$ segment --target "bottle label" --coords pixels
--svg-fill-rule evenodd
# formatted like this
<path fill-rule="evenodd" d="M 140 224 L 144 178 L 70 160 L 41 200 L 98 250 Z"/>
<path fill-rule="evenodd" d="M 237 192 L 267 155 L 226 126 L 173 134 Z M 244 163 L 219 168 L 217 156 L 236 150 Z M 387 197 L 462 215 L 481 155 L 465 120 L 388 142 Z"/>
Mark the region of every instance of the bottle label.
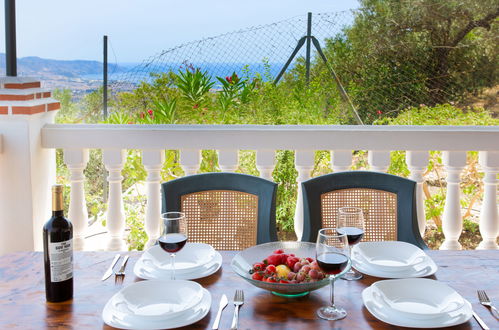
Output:
<path fill-rule="evenodd" d="M 73 254 L 72 239 L 65 241 L 61 242 L 49 243 L 49 254 L 51 277 L 51 282 L 61 282 L 69 279 L 73 277 Z"/>

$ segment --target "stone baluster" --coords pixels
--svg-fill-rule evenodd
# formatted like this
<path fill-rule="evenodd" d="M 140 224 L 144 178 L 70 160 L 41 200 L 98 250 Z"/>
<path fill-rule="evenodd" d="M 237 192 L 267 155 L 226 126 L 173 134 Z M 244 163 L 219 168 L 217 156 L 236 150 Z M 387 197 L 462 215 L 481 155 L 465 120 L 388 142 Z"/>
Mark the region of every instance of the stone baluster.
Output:
<path fill-rule="evenodd" d="M 88 162 L 89 154 L 87 149 L 66 149 L 64 152 L 64 161 L 70 172 L 70 198 L 68 218 L 72 223 L 73 227 L 73 242 L 74 250 L 83 250 L 85 242 L 84 238 L 84 234 L 88 226 L 88 214 L 85 197 L 84 184 L 85 178 L 83 172 Z"/>
<path fill-rule="evenodd" d="M 108 244 L 107 249 L 112 251 L 127 250 L 123 239 L 123 235 L 125 230 L 125 216 L 122 193 L 122 183 L 123 177 L 121 174 L 125 160 L 125 151 L 117 149 L 107 149 L 103 151 L 103 161 L 106 168 L 109 173 L 107 179 L 109 183 L 108 202 L 108 208 L 106 218 L 106 225 L 110 238 Z"/>
<path fill-rule="evenodd" d="M 233 172 L 237 169 L 238 165 L 238 151 L 236 150 L 219 150 L 218 153 L 218 160 L 219 166 L 222 172 Z"/>
<path fill-rule="evenodd" d="M 148 236 L 148 241 L 145 247 L 149 247 L 154 244 L 159 236 L 161 209 L 161 190 L 160 183 L 161 179 L 160 172 L 164 162 L 165 154 L 163 150 L 143 150 L 143 157 L 142 162 L 147 172 L 146 185 L 146 192 L 147 196 L 145 218 L 144 224 L 145 230 Z"/>
<path fill-rule="evenodd" d="M 497 249 L 499 248 L 496 242 L 499 231 L 499 221 L 497 197 L 497 190 L 498 184 L 497 175 L 499 172 L 499 152 L 495 151 L 483 151 L 479 153 L 479 162 L 482 169 L 485 174 L 483 181 L 484 183 L 484 192 L 482 205 L 480 215 L 480 221 L 479 228 L 482 238 L 482 240 L 476 249 Z"/>
<path fill-rule="evenodd" d="M 421 236 L 424 237 L 425 230 L 426 226 L 425 207 L 424 202 L 424 193 L 423 189 L 424 179 L 423 175 L 428 165 L 429 155 L 428 151 L 407 151 L 406 156 L 406 163 L 410 171 L 410 175 L 409 178 L 417 182 L 416 191 L 416 202 L 418 225 Z"/>
<path fill-rule="evenodd" d="M 200 162 L 200 150 L 186 149 L 180 151 L 180 162 L 181 166 L 184 171 L 186 176 L 196 174 L 199 168 Z"/>
<path fill-rule="evenodd" d="M 380 150 L 378 150 L 374 151 L 370 150 L 369 152 L 368 150 L 368 162 L 372 171 L 381 172 L 386 172 L 388 169 L 390 165 L 390 151 Z"/>
<path fill-rule="evenodd" d="M 443 250 L 459 250 L 462 248 L 460 243 L 458 241 L 463 227 L 460 202 L 460 189 L 459 185 L 461 180 L 460 175 L 466 164 L 466 152 L 462 151 L 443 151 L 443 162 L 448 175 L 446 179 L 447 185 L 446 198 L 442 221 L 442 228 L 445 238 L 444 242 L 439 248 Z"/>
<path fill-rule="evenodd" d="M 314 151 L 306 150 L 297 150 L 295 154 L 295 163 L 298 173 L 297 182 L 298 186 L 296 207 L 295 211 L 294 222 L 294 229 L 298 240 L 302 240 L 301 239 L 303 232 L 303 200 L 301 183 L 306 180 L 310 178 L 310 174 L 313 169 L 314 165 Z"/>
<path fill-rule="evenodd" d="M 268 180 L 273 181 L 272 174 L 273 170 L 275 166 L 275 152 L 272 150 L 258 150 L 256 156 L 256 166 L 260 173 L 260 177 Z"/>
<path fill-rule="evenodd" d="M 332 167 L 334 172 L 338 172 L 347 171 L 351 168 L 352 162 L 352 154 L 351 150 L 334 150 L 336 151 L 332 152 L 331 159 Z"/>

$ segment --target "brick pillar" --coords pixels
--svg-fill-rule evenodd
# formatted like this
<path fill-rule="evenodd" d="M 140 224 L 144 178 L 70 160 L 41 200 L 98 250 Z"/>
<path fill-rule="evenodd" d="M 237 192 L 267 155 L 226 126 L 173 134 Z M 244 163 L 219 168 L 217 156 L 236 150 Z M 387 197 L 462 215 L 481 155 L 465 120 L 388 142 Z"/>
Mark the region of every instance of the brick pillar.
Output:
<path fill-rule="evenodd" d="M 51 92 L 41 87 L 40 81 L 32 78 L 22 77 L 0 77 L 0 136 L 2 148 L 0 152 L 0 255 L 15 251 L 42 250 L 42 227 L 51 215 L 51 199 L 50 186 L 55 183 L 55 150 L 43 149 L 41 143 L 41 128 L 48 123 L 53 123 L 56 111 L 60 108 L 60 104 L 55 100 L 51 98 Z"/>

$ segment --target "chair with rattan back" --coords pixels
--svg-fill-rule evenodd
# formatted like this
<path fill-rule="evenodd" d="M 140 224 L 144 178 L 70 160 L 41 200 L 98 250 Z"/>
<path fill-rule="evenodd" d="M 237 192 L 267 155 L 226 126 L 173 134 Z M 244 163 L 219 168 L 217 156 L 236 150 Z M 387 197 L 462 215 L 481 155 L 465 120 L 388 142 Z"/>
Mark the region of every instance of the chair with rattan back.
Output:
<path fill-rule="evenodd" d="M 363 210 L 365 221 L 365 233 L 363 241 L 404 241 L 424 249 L 428 248 L 419 234 L 415 194 L 416 182 L 408 179 L 384 173 L 367 171 L 348 171 L 329 174 L 310 179 L 302 183 L 304 218 L 302 241 L 315 242 L 318 230 L 325 227 L 336 228 L 336 224 L 339 207 L 357 207 Z"/>
<path fill-rule="evenodd" d="M 190 242 L 202 242 L 212 245 L 215 249 L 226 250 L 241 250 L 259 244 L 277 240 L 275 215 L 277 184 L 268 180 L 245 174 L 221 172 L 223 173 L 208 173 L 192 175 L 166 182 L 162 184 L 162 212 L 179 211 L 186 213 L 188 225 L 188 236 Z"/>

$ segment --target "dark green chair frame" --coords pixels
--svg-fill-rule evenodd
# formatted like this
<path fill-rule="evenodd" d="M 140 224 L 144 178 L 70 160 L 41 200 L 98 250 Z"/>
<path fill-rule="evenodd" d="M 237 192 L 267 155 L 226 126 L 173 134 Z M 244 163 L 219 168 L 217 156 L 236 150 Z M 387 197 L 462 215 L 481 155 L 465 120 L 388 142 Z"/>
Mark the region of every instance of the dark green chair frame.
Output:
<path fill-rule="evenodd" d="M 162 183 L 162 212 L 181 211 L 181 196 L 188 194 L 202 191 L 215 190 L 230 190 L 252 194 L 258 196 L 257 244 L 277 241 L 276 220 L 276 204 L 277 184 L 268 180 L 254 176 L 236 173 L 217 172 L 215 173 L 206 173 L 187 176 Z"/>
<path fill-rule="evenodd" d="M 416 186 L 416 182 L 408 179 L 385 173 L 366 171 L 347 171 L 324 175 L 302 182 L 304 221 L 303 234 L 301 238 L 302 241 L 315 242 L 322 223 L 321 194 L 337 190 L 353 188 L 364 188 L 380 190 L 390 192 L 396 194 L 397 198 L 397 240 L 407 242 L 415 245 L 423 249 L 428 249 L 421 236 L 418 227 L 415 193 Z"/>

